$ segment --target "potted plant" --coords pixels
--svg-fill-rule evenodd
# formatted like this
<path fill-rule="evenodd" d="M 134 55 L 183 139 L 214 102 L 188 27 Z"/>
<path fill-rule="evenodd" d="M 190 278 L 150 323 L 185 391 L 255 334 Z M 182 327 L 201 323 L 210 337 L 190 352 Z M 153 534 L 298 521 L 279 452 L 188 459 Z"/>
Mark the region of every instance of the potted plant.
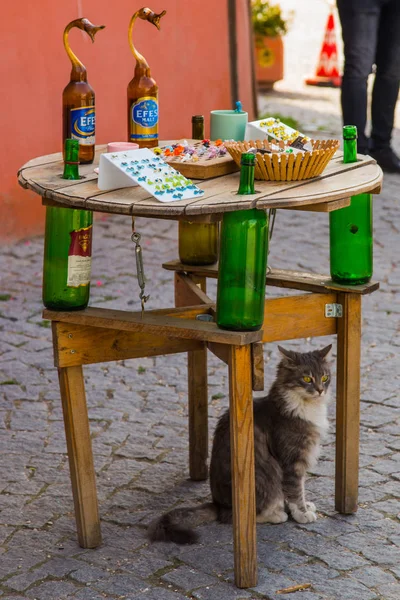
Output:
<path fill-rule="evenodd" d="M 251 0 L 251 9 L 252 21 L 255 43 L 255 53 L 256 79 L 260 88 L 271 89 L 275 82 L 283 78 L 284 68 L 284 53 L 282 37 L 287 33 L 288 27 L 288 21 L 284 19 L 279 4 L 274 4 L 267 0 Z"/>

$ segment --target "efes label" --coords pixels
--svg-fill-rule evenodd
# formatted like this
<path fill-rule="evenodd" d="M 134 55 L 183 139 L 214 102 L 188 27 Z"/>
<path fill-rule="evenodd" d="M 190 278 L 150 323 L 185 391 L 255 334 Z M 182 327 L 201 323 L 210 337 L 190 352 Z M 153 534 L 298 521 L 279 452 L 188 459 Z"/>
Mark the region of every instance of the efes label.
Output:
<path fill-rule="evenodd" d="M 144 140 L 153 140 L 158 138 L 158 102 L 156 97 L 142 97 L 132 103 L 131 107 L 130 138 L 131 141 Z"/>
<path fill-rule="evenodd" d="M 78 140 L 81 145 L 95 145 L 95 106 L 90 107 L 83 107 L 71 109 L 71 137 Z"/>

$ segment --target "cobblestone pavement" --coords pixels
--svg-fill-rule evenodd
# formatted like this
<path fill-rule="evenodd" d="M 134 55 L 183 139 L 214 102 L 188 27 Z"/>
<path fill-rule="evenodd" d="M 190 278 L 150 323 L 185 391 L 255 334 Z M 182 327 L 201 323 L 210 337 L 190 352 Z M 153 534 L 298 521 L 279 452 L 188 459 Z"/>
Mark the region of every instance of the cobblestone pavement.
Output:
<path fill-rule="evenodd" d="M 307 481 L 308 498 L 316 503 L 320 518 L 313 524 L 257 525 L 259 581 L 255 590 L 237 590 L 233 584 L 232 527 L 216 524 L 201 527 L 201 544 L 188 547 L 164 544 L 147 545 L 144 528 L 150 518 L 180 503 L 190 504 L 208 499 L 208 484 L 188 481 L 187 448 L 186 358 L 182 355 L 100 364 L 84 368 L 102 521 L 103 545 L 95 550 L 83 550 L 77 545 L 57 377 L 52 361 L 50 330 L 41 317 L 42 237 L 0 248 L 1 287 L 0 306 L 0 598 L 13 600 L 96 600 L 121 598 L 154 600 L 267 598 L 278 600 L 277 590 L 296 584 L 312 582 L 310 590 L 290 594 L 291 600 L 398 600 L 400 596 L 400 525 L 399 484 L 400 474 L 399 379 L 399 250 L 398 176 L 386 176 L 382 194 L 375 199 L 375 279 L 381 282 L 380 290 L 363 300 L 360 505 L 355 516 L 342 516 L 334 512 L 334 389 L 330 409 L 331 429 L 318 464 Z M 96 221 L 91 303 L 105 307 L 138 310 L 139 305 L 129 218 L 101 217 Z M 271 249 L 270 265 L 328 273 L 328 219 L 324 214 L 279 211 Z M 305 132 L 340 135 L 338 90 L 293 87 L 289 77 L 260 102 L 262 110 L 296 116 Z M 177 257 L 176 223 L 138 219 L 138 227 L 144 238 L 144 259 L 150 308 L 173 305 L 172 277 L 158 267 L 162 261 Z M 227 403 L 227 368 L 210 355 L 210 434 Z M 277 361 L 276 343 L 265 347 L 266 389 L 271 383 Z M 330 338 L 286 342 L 287 347 L 306 351 L 330 342 Z M 394 144 L 400 151 L 400 136 L 397 130 Z M 279 294 L 270 287 L 267 294 Z"/>

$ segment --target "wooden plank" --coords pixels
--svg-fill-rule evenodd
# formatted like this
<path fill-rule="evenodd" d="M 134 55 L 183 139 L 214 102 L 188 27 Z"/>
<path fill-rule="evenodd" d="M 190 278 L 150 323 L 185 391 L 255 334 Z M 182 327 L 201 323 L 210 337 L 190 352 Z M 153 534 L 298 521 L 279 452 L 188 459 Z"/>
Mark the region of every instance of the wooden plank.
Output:
<path fill-rule="evenodd" d="M 253 343 L 251 346 L 251 355 L 252 377 L 252 387 L 253 391 L 264 391 L 264 362 L 263 347 L 263 343 L 259 342 L 260 343 Z"/>
<path fill-rule="evenodd" d="M 59 379 L 69 462 L 79 545 L 84 548 L 97 548 L 101 543 L 101 535 L 98 508 L 95 476 L 84 385 L 82 367 L 76 366 L 59 369 Z"/>
<path fill-rule="evenodd" d="M 208 342 L 207 347 L 212 353 L 226 364 L 230 363 L 229 362 L 229 346 L 225 344 L 221 344 L 213 342 Z"/>
<path fill-rule="evenodd" d="M 98 211 L 168 218 L 188 217 L 205 214 L 219 214 L 228 211 L 250 208 L 256 206 L 262 209 L 295 206 L 316 205 L 330 201 L 336 201 L 361 192 L 379 189 L 382 179 L 382 172 L 371 157 L 361 157 L 357 163 L 343 164 L 341 159 L 332 159 L 320 177 L 302 181 L 280 182 L 256 181 L 256 194 L 249 196 L 237 196 L 239 174 L 237 173 L 202 181 L 198 184 L 206 191 L 203 197 L 163 204 L 137 187 L 119 189 L 103 194 L 84 182 L 74 183 L 68 191 L 64 182 L 59 187 L 57 178 L 61 172 L 62 163 L 49 162 L 38 167 L 22 168 L 20 172 L 20 183 L 46 198 L 59 202 L 61 206 L 80 206 L 83 197 L 89 209 Z M 89 173 L 96 163 L 92 165 L 81 166 L 81 172 L 88 178 L 92 178 L 95 186 L 95 176 Z M 63 189 L 64 193 L 57 191 Z"/>
<path fill-rule="evenodd" d="M 372 177 L 371 189 L 377 187 L 382 179 L 382 172 L 372 157 L 364 156 L 356 163 L 344 164 L 341 158 L 332 160 L 321 176 L 307 180 L 287 182 L 267 181 L 259 180 L 255 182 L 256 194 L 248 197 L 247 207 L 244 203 L 244 197 L 237 196 L 239 178 L 238 174 L 227 176 L 213 181 L 213 195 L 206 195 L 195 202 L 186 206 L 185 213 L 189 215 L 207 212 L 224 212 L 244 208 L 254 207 L 254 198 L 256 207 L 261 209 L 303 205 L 308 204 L 317 204 L 327 199 L 319 196 L 314 199 L 314 190 L 319 191 L 319 184 L 324 181 L 336 176 L 334 187 L 339 186 L 340 190 L 350 177 L 351 181 L 358 178 L 352 174 L 355 170 L 360 172 L 369 169 L 367 179 Z M 298 189 L 302 189 L 308 200 L 298 199 Z M 342 192 L 336 197 L 327 200 L 337 200 L 347 196 Z M 200 188 L 207 190 L 204 184 L 200 184 Z M 353 191 L 352 195 L 361 191 Z M 219 186 L 224 185 L 224 190 Z M 243 198 L 241 203 L 238 198 Z"/>
<path fill-rule="evenodd" d="M 361 340 L 361 299 L 359 295 L 345 293 L 347 294 L 338 294 L 338 300 L 343 306 L 343 317 L 338 320 L 337 351 L 336 430 L 336 451 L 335 506 L 337 511 L 346 514 L 354 513 L 357 509 L 358 495 L 359 449 L 360 407 L 360 362 Z"/>
<path fill-rule="evenodd" d="M 31 160 L 26 163 L 19 169 L 19 173 L 27 169 L 34 167 L 42 166 L 44 167 L 49 164 L 56 162 L 63 162 L 62 152 L 58 152 L 38 157 Z M 106 152 L 107 145 L 103 144 L 104 145 L 97 145 L 95 151 L 95 158 L 92 164 L 93 168 L 98 164 L 100 153 Z"/>
<path fill-rule="evenodd" d="M 379 289 L 379 282 L 370 282 L 366 284 L 353 286 L 343 286 L 332 281 L 329 276 L 325 275 L 278 269 L 272 269 L 267 273 L 266 280 L 266 286 L 279 287 L 321 293 L 331 290 L 334 291 L 346 291 L 363 295 L 371 293 Z M 197 274 L 199 276 L 214 278 L 218 278 L 218 264 L 203 266 L 196 266 L 186 265 L 177 260 L 164 263 L 162 266 L 167 270 Z"/>
<path fill-rule="evenodd" d="M 175 304 L 178 306 L 189 306 L 195 304 L 209 304 L 213 302 L 199 286 L 199 285 L 205 288 L 205 283 L 204 278 L 196 278 L 201 280 L 201 284 L 196 284 L 194 280 L 196 275 L 189 276 L 182 273 L 175 273 Z"/>
<path fill-rule="evenodd" d="M 56 311 L 44 310 L 43 318 L 48 320 L 72 323 L 103 328 L 142 332 L 155 335 L 175 337 L 183 339 L 193 339 L 201 341 L 215 341 L 221 343 L 240 345 L 261 341 L 261 331 L 240 332 L 219 329 L 214 322 L 207 322 L 190 319 L 165 316 L 148 313 L 133 313 L 126 311 L 120 311 L 91 307 L 80 311 Z"/>
<path fill-rule="evenodd" d="M 253 407 L 251 384 L 251 359 L 249 346 L 240 347 L 232 346 L 229 364 L 230 416 L 230 435 L 231 457 L 233 521 L 235 580 L 236 585 L 240 588 L 254 587 L 257 582 L 256 514 L 255 495 L 254 450 Z"/>
<path fill-rule="evenodd" d="M 54 346 L 55 367 L 64 367 L 154 356 L 172 354 L 202 349 L 205 343 L 194 340 L 184 340 L 157 335 L 152 335 L 145 332 L 132 332 L 101 328 L 94 326 L 82 326 L 81 324 L 65 323 L 55 321 L 53 330 L 55 339 Z"/>
<path fill-rule="evenodd" d="M 383 178 L 381 169 L 375 164 L 368 164 L 360 168 L 346 171 L 327 177 L 322 176 L 312 180 L 307 180 L 309 185 L 297 186 L 295 197 L 291 190 L 283 191 L 279 194 L 275 194 L 262 199 L 258 199 L 256 205 L 257 209 L 278 208 L 296 206 L 317 204 L 321 202 L 338 200 L 369 191 L 377 188 L 380 184 Z"/>
<path fill-rule="evenodd" d="M 321 203 L 316 205 L 304 206 L 283 207 L 284 210 L 293 210 L 313 212 L 323 212 L 328 213 L 341 208 L 348 207 L 351 201 L 351 197 L 345 198 L 331 202 Z"/>
<path fill-rule="evenodd" d="M 62 179 L 64 165 L 61 153 L 40 157 L 31 161 L 22 167 L 18 173 L 19 182 L 22 187 L 28 187 L 34 191 L 45 197 L 47 190 L 52 190 L 60 188 L 76 187 L 88 181 L 92 180 L 96 182 L 96 190 L 97 188 L 97 174 L 93 172 L 95 167 L 98 163 L 100 155 L 107 147 L 103 145 L 96 147 L 95 159 L 92 164 L 85 164 L 79 165 L 79 173 L 82 178 L 79 183 Z"/>
<path fill-rule="evenodd" d="M 337 319 L 325 317 L 325 303 L 336 303 L 336 294 L 308 294 L 269 299 L 265 299 L 265 309 L 262 342 L 268 342 L 281 341 L 291 339 L 322 336 L 335 334 L 337 329 L 336 323 Z"/>

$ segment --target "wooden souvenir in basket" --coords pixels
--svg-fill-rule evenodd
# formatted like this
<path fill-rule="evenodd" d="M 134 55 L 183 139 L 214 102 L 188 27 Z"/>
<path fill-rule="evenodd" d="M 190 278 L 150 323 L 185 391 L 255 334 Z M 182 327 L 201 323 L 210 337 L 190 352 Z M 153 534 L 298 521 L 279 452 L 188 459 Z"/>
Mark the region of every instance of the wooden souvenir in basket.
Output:
<path fill-rule="evenodd" d="M 274 181 L 294 181 L 303 180 L 319 176 L 323 171 L 339 147 L 339 140 L 332 140 L 311 140 L 313 148 L 312 151 L 304 151 L 296 153 L 274 152 L 278 144 L 284 150 L 285 146 L 283 142 L 271 144 L 266 140 L 247 141 L 239 142 L 225 142 L 226 148 L 238 166 L 240 166 L 241 154 L 248 151 L 251 148 L 258 148 L 262 150 L 271 150 L 272 154 L 256 152 L 255 179 L 259 180 Z"/>

